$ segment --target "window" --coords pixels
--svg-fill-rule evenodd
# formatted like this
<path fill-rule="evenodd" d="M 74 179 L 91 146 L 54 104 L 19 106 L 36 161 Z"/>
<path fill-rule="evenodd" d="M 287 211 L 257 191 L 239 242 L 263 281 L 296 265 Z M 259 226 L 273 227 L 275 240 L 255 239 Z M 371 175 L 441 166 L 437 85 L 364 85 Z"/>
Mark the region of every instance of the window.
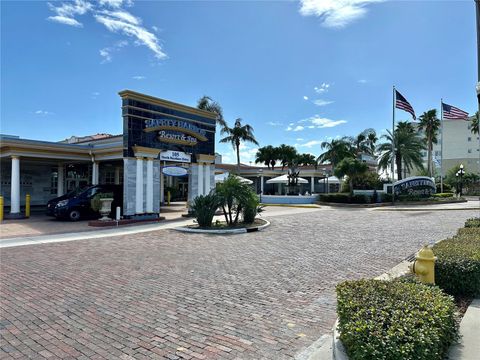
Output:
<path fill-rule="evenodd" d="M 58 173 L 56 168 L 52 168 L 51 171 L 51 179 L 50 194 L 57 194 L 58 188 Z"/>
<path fill-rule="evenodd" d="M 472 153 L 472 150 L 470 149 L 468 149 L 468 153 Z"/>
<path fill-rule="evenodd" d="M 471 137 L 468 137 L 467 140 L 469 142 L 471 142 Z"/>
<path fill-rule="evenodd" d="M 114 170 L 112 171 L 107 171 L 105 174 L 105 179 L 104 183 L 107 184 L 114 184 L 115 182 L 115 172 Z"/>

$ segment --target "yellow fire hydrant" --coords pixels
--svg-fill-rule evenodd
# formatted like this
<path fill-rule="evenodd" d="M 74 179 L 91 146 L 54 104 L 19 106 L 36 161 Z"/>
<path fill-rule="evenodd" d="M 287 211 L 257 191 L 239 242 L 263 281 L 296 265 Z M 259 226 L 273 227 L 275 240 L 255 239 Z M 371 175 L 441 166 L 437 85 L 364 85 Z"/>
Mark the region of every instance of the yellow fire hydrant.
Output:
<path fill-rule="evenodd" d="M 434 267 L 436 258 L 433 253 L 432 249 L 425 245 L 418 253 L 416 256 L 416 259 L 410 267 L 412 273 L 416 274 L 419 279 L 422 283 L 433 284 L 435 283 L 434 271 Z"/>

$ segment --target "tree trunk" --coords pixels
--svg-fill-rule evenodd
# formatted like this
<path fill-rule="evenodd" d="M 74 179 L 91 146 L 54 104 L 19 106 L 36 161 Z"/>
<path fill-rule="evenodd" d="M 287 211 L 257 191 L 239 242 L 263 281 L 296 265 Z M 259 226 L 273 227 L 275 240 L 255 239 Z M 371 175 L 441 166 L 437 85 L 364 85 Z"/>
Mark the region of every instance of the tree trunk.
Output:
<path fill-rule="evenodd" d="M 395 160 L 397 168 L 397 180 L 401 180 L 402 178 L 402 159 L 400 155 L 401 154 L 396 153 L 396 158 Z"/>
<path fill-rule="evenodd" d="M 432 142 L 430 136 L 427 137 L 428 146 L 428 150 L 427 165 L 427 172 L 431 178 L 432 176 Z"/>
<path fill-rule="evenodd" d="M 350 176 L 349 178 L 349 182 L 350 192 L 350 196 L 353 196 L 354 192 L 353 194 L 353 180 Z"/>
<path fill-rule="evenodd" d="M 235 146 L 236 144 L 237 161 L 237 175 L 240 175 L 240 162 L 239 145 L 240 145 L 239 141 L 236 141 L 236 142 Z"/>

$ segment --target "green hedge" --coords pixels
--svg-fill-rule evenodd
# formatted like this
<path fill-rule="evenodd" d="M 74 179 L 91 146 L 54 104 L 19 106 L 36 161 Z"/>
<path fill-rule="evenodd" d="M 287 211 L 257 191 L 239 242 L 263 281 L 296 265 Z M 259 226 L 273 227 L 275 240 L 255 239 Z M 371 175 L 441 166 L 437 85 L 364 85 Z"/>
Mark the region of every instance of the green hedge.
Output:
<path fill-rule="evenodd" d="M 331 194 L 323 194 L 319 195 L 319 201 L 325 202 L 342 203 L 366 204 L 371 203 L 372 201 L 372 197 L 367 195 L 359 194 L 355 194 L 351 197 L 349 193 L 333 193 Z"/>
<path fill-rule="evenodd" d="M 446 295 L 437 287 L 424 285 L 413 281 L 397 280 L 391 282 L 375 280 L 360 280 L 341 283 L 337 287 L 337 312 L 339 320 L 340 337 L 351 360 L 367 359 L 404 360 L 441 360 L 456 337 L 455 306 L 452 297 Z"/>
<path fill-rule="evenodd" d="M 480 227 L 480 216 L 479 218 L 475 218 L 467 219 L 467 221 L 465 223 L 465 227 L 469 228 L 470 227 Z"/>
<path fill-rule="evenodd" d="M 466 227 L 459 230 L 457 234 L 452 238 L 440 242 L 434 246 L 433 250 L 437 259 L 435 263 L 435 278 L 436 284 L 449 294 L 456 296 L 475 296 L 480 295 L 480 227 Z"/>
<path fill-rule="evenodd" d="M 437 193 L 432 195 L 433 198 L 450 198 L 454 196 L 454 193 L 446 192 L 444 193 Z"/>

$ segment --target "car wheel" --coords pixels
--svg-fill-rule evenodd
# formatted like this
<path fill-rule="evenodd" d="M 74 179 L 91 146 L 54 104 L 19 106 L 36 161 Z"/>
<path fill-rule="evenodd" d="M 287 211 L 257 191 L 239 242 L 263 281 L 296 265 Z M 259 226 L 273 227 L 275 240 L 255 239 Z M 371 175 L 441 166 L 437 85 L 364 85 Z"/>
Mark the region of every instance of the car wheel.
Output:
<path fill-rule="evenodd" d="M 79 211 L 77 210 L 73 210 L 71 211 L 70 211 L 69 215 L 69 219 L 72 221 L 76 221 L 80 220 L 80 218 L 81 216 Z"/>

